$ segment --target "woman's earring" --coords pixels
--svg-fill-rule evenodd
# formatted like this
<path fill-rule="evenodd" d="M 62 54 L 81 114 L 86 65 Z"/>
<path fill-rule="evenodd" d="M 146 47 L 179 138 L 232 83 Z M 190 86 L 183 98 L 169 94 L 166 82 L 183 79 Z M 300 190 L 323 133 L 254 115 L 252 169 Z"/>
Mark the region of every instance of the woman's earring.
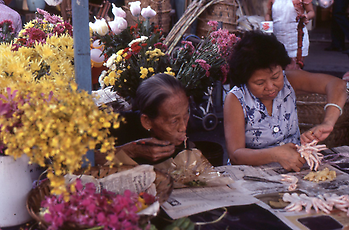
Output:
<path fill-rule="evenodd" d="M 151 129 L 146 130 L 149 132 L 150 132 Z"/>

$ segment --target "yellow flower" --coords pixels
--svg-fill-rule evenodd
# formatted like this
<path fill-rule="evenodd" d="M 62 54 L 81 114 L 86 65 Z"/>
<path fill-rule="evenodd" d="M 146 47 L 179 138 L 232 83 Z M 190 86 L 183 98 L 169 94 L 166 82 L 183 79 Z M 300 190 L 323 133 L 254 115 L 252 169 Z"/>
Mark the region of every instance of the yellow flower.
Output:
<path fill-rule="evenodd" d="M 142 79 L 146 78 L 148 73 L 148 69 L 146 68 L 140 67 L 140 74 L 141 74 L 140 78 Z"/>

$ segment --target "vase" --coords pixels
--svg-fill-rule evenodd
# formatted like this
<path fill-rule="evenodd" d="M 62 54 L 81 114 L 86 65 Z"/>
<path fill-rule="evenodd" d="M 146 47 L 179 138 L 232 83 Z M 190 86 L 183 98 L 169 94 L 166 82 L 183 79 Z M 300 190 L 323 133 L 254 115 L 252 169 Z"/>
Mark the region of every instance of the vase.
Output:
<path fill-rule="evenodd" d="M 0 187 L 1 185 L 0 194 L 0 227 L 5 227 L 16 226 L 28 222 L 31 218 L 26 208 L 26 203 L 27 197 L 32 187 L 31 169 L 29 165 L 28 166 L 29 158 L 25 155 L 24 155 L 16 160 L 11 156 L 0 156 Z"/>
<path fill-rule="evenodd" d="M 37 7 L 38 8 L 43 9 L 45 8 L 46 4 L 45 0 L 27 0 L 27 4 L 29 11 L 36 12 Z"/>

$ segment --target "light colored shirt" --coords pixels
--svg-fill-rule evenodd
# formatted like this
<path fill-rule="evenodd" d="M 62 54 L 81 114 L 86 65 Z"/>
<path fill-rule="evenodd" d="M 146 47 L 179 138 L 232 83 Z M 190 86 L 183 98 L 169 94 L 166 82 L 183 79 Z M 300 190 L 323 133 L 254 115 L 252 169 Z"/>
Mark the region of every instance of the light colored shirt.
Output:
<path fill-rule="evenodd" d="M 5 5 L 5 2 L 2 0 L 0 0 L 0 22 L 4 21 L 5 20 L 11 20 L 13 24 L 13 25 L 16 35 L 18 35 L 18 34 L 22 28 L 22 22 L 20 14 L 16 11 Z"/>
<path fill-rule="evenodd" d="M 229 92 L 234 94 L 241 103 L 245 119 L 245 140 L 247 148 L 257 149 L 276 146 L 288 143 L 300 144 L 300 133 L 298 125 L 298 119 L 296 105 L 296 96 L 294 90 L 284 74 L 284 86 L 273 101 L 272 115 L 270 116 L 264 104 L 250 92 L 246 85 L 239 87 L 236 86 Z"/>
<path fill-rule="evenodd" d="M 298 14 L 296 8 L 299 12 L 304 13 L 304 9 L 301 1 L 283 0 L 275 0 L 272 6 L 273 30 L 273 32 L 279 41 L 283 43 L 288 53 L 289 57 L 293 58 L 297 56 L 298 40 L 298 28 L 297 30 L 298 23 L 296 20 Z M 302 44 L 302 56 L 308 56 L 309 42 L 309 38 L 308 31 L 305 26 L 303 29 L 304 34 Z"/>

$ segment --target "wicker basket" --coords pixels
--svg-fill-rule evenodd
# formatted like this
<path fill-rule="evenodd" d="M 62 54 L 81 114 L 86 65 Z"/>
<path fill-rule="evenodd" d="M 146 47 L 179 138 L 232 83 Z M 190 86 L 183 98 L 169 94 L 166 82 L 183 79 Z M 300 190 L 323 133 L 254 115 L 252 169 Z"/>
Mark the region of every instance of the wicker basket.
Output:
<path fill-rule="evenodd" d="M 39 214 L 40 209 L 42 200 L 47 196 L 50 195 L 50 184 L 48 180 L 46 180 L 36 188 L 31 190 L 28 196 L 26 206 L 28 211 L 32 218 L 36 220 L 43 229 L 45 229 L 49 226 Z M 160 204 L 166 201 L 170 195 L 173 189 L 173 179 L 167 174 L 163 173 L 158 170 L 154 169 L 156 173 L 155 185 L 156 185 L 157 194 Z M 125 166 L 115 167 L 103 166 L 93 167 L 88 171 L 84 171 L 82 170 L 75 173 L 76 174 L 80 174 L 91 175 L 97 178 L 102 178 L 115 173 L 133 168 L 134 166 Z M 67 230 L 72 230 L 87 229 L 83 226 L 79 226 L 70 223 L 69 225 L 63 227 L 62 229 Z M 145 222 L 150 218 L 146 216 L 140 218 L 140 222 Z"/>
<path fill-rule="evenodd" d="M 165 33 L 169 33 L 171 26 L 171 17 L 170 13 L 172 9 L 171 5 L 170 0 L 141 0 L 141 8 L 145 8 L 149 6 L 158 13 L 155 16 L 149 20 L 152 22 L 156 25 L 158 25 L 162 28 Z M 129 9 L 129 2 L 133 2 L 135 0 L 125 0 L 124 3 L 124 8 L 126 11 L 127 16 L 126 17 L 126 21 L 127 19 L 129 25 L 135 25 L 137 22 L 137 18 L 132 15 Z"/>
<path fill-rule="evenodd" d="M 327 102 L 325 95 L 313 94 L 307 94 L 305 95 L 297 96 L 297 108 L 298 112 L 299 126 L 301 133 L 306 131 L 316 125 L 322 123 L 325 114 L 324 107 Z M 334 129 L 327 139 L 322 142 L 328 147 L 330 148 L 338 146 L 349 145 L 349 96 L 343 109 L 343 114 L 339 118 L 334 127 Z"/>
<path fill-rule="evenodd" d="M 227 0 L 214 4 L 206 9 L 198 18 L 198 22 L 196 31 L 196 35 L 200 37 L 206 37 L 211 28 L 207 23 L 210 21 L 216 21 L 221 24 L 221 28 L 223 29 L 227 29 L 231 33 L 236 31 L 237 23 L 238 25 L 237 20 L 238 18 L 236 13 L 238 8 L 238 4 L 237 4 L 236 0 Z"/>

